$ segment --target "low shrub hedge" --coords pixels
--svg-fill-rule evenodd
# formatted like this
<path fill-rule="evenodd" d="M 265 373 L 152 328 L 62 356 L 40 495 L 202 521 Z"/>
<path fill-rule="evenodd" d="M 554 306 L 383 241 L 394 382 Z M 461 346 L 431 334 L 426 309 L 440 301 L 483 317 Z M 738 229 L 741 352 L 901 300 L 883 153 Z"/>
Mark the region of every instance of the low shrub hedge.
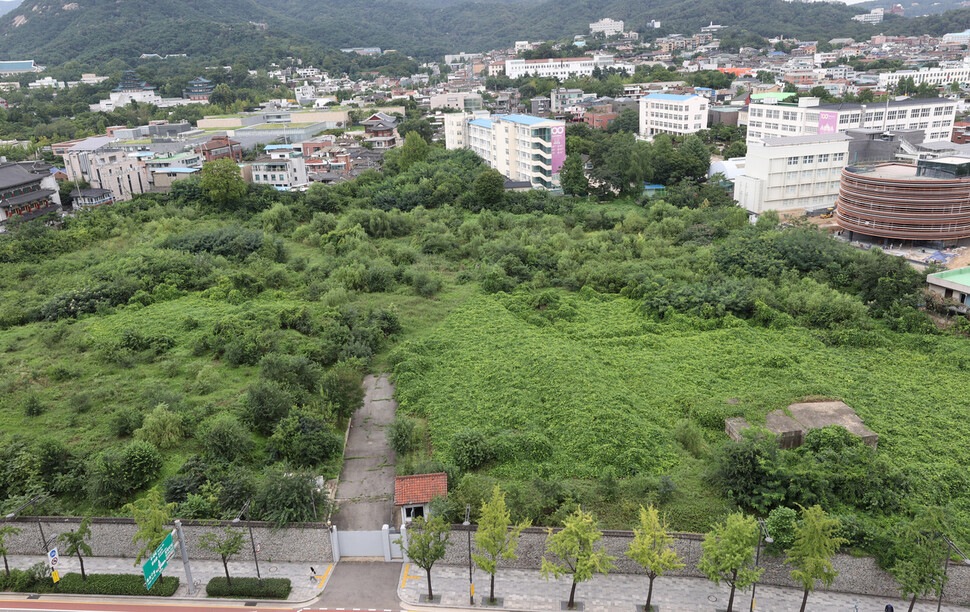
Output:
<path fill-rule="evenodd" d="M 246 577 L 232 578 L 231 588 L 227 584 L 226 577 L 215 577 L 210 580 L 206 587 L 206 592 L 209 597 L 217 597 L 277 599 L 283 600 L 287 598 L 291 590 L 291 583 L 289 579 L 277 578 L 263 578 L 261 588 L 257 578 Z"/>
<path fill-rule="evenodd" d="M 70 573 L 62 575 L 58 583 L 54 583 L 49 575 L 38 579 L 37 575 L 29 570 L 12 570 L 9 578 L 0 571 L 0 591 L 9 590 L 19 592 L 110 595 L 170 597 L 175 593 L 180 583 L 178 577 L 164 576 L 158 579 L 150 591 L 145 590 L 144 576 L 132 574 L 87 574 L 87 580 L 83 580 L 79 573 Z"/>

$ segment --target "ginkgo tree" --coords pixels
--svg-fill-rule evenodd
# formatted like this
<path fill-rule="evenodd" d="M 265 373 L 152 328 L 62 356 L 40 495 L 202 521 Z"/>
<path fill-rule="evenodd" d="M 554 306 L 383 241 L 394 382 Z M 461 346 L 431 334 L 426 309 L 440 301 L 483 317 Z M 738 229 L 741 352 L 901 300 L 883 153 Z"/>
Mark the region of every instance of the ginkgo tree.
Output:
<path fill-rule="evenodd" d="M 609 556 L 603 548 L 595 545 L 604 535 L 597 527 L 592 513 L 583 512 L 578 506 L 577 510 L 563 521 L 563 528 L 557 532 L 549 528 L 545 551 L 554 558 L 550 559 L 543 555 L 541 563 L 541 576 L 547 579 L 551 576 L 558 578 L 565 575 L 573 577 L 567 609 L 575 609 L 575 594 L 577 583 L 588 581 L 597 573 L 607 574 L 613 567 L 614 557 Z"/>
<path fill-rule="evenodd" d="M 92 520 L 91 517 L 85 517 L 81 522 L 76 530 L 61 533 L 58 537 L 59 541 L 65 544 L 65 548 L 63 552 L 68 557 L 73 556 L 77 556 L 80 566 L 82 580 L 86 581 L 86 576 L 82 554 L 92 556 L 92 550 L 90 546 L 86 541 L 91 535 L 90 526 Z"/>
<path fill-rule="evenodd" d="M 794 566 L 789 575 L 804 589 L 800 612 L 805 611 L 809 593 L 815 589 L 816 583 L 820 582 L 827 588 L 831 585 L 838 573 L 833 566 L 831 558 L 847 540 L 837 535 L 841 525 L 840 520 L 830 517 L 818 504 L 809 508 L 801 508 L 801 522 L 796 526 L 794 543 L 789 550 L 785 563 Z"/>
<path fill-rule="evenodd" d="M 471 555 L 476 565 L 490 575 L 489 603 L 495 604 L 494 583 L 499 561 L 517 559 L 516 552 L 520 534 L 530 524 L 528 521 L 512 526 L 510 514 L 506 506 L 505 495 L 497 484 L 493 490 L 491 499 L 483 503 L 477 531 L 475 535 L 475 546 L 482 552 Z"/>
<path fill-rule="evenodd" d="M 737 512 L 728 516 L 725 522 L 716 524 L 712 530 L 705 535 L 702 545 L 703 552 L 697 568 L 718 586 L 722 581 L 730 585 L 731 589 L 726 612 L 732 612 L 735 593 L 737 589 L 745 590 L 757 581 L 763 570 L 752 567 L 756 546 L 759 540 L 757 523 L 754 517 Z"/>
<path fill-rule="evenodd" d="M 644 608 L 644 612 L 650 612 L 654 580 L 668 571 L 683 568 L 684 564 L 672 546 L 674 539 L 669 533 L 665 517 L 661 517 L 657 509 L 648 504 L 647 508 L 640 506 L 639 527 L 633 529 L 634 537 L 626 552 L 627 556 L 644 568 L 649 579 L 649 588 Z"/>

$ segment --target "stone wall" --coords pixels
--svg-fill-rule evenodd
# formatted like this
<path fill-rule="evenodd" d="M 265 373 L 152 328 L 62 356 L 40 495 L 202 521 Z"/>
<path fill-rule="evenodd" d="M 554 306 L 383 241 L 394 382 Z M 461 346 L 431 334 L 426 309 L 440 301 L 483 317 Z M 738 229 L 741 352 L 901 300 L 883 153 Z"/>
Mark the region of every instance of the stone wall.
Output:
<path fill-rule="evenodd" d="M 832 561 L 839 573 L 830 590 L 838 592 L 854 593 L 885 597 L 901 597 L 896 582 L 888 573 L 880 569 L 873 558 L 839 554 Z M 539 569 L 547 535 L 546 529 L 532 527 L 523 531 L 517 551 L 518 560 L 500 562 L 500 568 Z M 624 555 L 633 536 L 632 532 L 605 530 L 601 541 L 611 556 L 615 557 L 616 573 L 643 573 L 642 568 Z M 701 545 L 703 536 L 699 534 L 675 534 L 675 546 L 686 567 L 668 574 L 674 576 L 704 577 L 696 567 L 702 552 Z M 948 573 L 949 579 L 945 592 L 945 602 L 962 605 L 970 605 L 970 566 L 951 562 Z M 790 587 L 798 586 L 789 578 L 790 567 L 783 565 L 784 557 L 768 555 L 762 547 L 759 567 L 766 569 L 759 583 Z M 440 562 L 449 565 L 468 566 L 468 534 L 464 525 L 453 525 L 446 557 Z M 474 548 L 474 525 L 472 525 L 472 544 Z"/>
<path fill-rule="evenodd" d="M 331 539 L 327 525 L 322 523 L 297 524 L 278 530 L 268 523 L 256 521 L 242 521 L 234 525 L 245 533 L 244 546 L 233 559 L 240 561 L 251 560 L 253 555 L 247 527 L 252 527 L 254 539 L 262 545 L 258 556 L 261 561 L 304 562 L 320 564 L 332 562 Z M 139 547 L 131 541 L 137 529 L 131 518 L 93 518 L 91 526 L 91 537 L 87 540 L 95 557 L 137 558 Z M 7 537 L 8 555 L 37 555 L 39 561 L 43 560 L 44 551 L 36 516 L 10 520 L 10 524 L 22 529 L 21 533 Z M 199 538 L 206 532 L 222 532 L 227 521 L 182 521 L 190 559 L 219 559 L 218 555 L 198 548 Z M 44 535 L 48 538 L 76 528 L 82 519 L 75 517 L 40 517 Z"/>

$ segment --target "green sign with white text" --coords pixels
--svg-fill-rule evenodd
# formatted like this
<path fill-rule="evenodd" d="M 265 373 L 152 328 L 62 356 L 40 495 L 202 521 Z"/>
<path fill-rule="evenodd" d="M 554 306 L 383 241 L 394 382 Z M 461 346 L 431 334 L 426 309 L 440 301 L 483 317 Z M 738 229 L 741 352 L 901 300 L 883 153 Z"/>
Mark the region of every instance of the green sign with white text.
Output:
<path fill-rule="evenodd" d="M 150 590 L 154 584 L 161 575 L 175 549 L 174 531 L 172 531 L 166 537 L 156 550 L 148 559 L 143 566 L 143 572 L 145 580 L 146 589 Z"/>

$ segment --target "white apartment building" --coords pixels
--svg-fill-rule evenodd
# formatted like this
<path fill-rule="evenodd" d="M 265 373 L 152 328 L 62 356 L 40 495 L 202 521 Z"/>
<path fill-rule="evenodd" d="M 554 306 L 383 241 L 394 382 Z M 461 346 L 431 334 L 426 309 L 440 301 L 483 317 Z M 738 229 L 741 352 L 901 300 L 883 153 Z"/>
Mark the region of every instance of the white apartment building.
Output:
<path fill-rule="evenodd" d="M 970 28 L 961 32 L 947 33 L 942 37 L 942 42 L 952 44 L 962 44 L 960 45 L 970 44 Z"/>
<path fill-rule="evenodd" d="M 556 113 L 564 112 L 566 107 L 574 104 L 588 96 L 582 89 L 574 88 L 556 88 L 550 91 L 550 108 L 551 112 Z M 595 94 L 590 94 L 590 97 L 596 98 Z"/>
<path fill-rule="evenodd" d="M 265 155 L 252 162 L 250 170 L 253 183 L 271 185 L 282 192 L 307 187 L 309 182 L 307 172 L 300 145 L 269 145 L 265 147 Z"/>
<path fill-rule="evenodd" d="M 677 134 L 691 134 L 707 127 L 709 103 L 706 97 L 694 94 L 686 95 L 660 93 L 648 95 L 640 98 L 640 134 L 645 137 L 651 136 L 662 133 Z"/>
<path fill-rule="evenodd" d="M 63 156 L 68 182 L 87 181 L 92 188 L 109 190 L 114 201 L 130 200 L 133 194 L 147 193 L 150 189 L 151 185 L 145 165 L 139 161 L 138 157 L 111 145 L 114 139 L 109 137 L 92 137 L 79 142 L 66 151 Z"/>
<path fill-rule="evenodd" d="M 744 174 L 734 180 L 734 197 L 742 208 L 750 212 L 759 214 L 768 210 L 813 209 L 833 205 L 838 197 L 841 173 L 847 162 L 850 138 L 845 134 L 827 134 L 771 138 L 749 146 L 745 160 Z"/>
<path fill-rule="evenodd" d="M 624 29 L 624 22 L 621 20 L 614 20 L 607 17 L 596 22 L 589 24 L 590 32 L 593 34 L 602 33 L 607 37 L 616 35 L 622 33 Z"/>
<path fill-rule="evenodd" d="M 307 104 L 313 102 L 316 98 L 316 86 L 309 84 L 305 80 L 302 85 L 293 88 L 295 98 L 298 104 Z"/>
<path fill-rule="evenodd" d="M 773 100 L 751 104 L 748 111 L 747 126 L 747 144 L 761 142 L 765 139 L 792 136 L 841 133 L 854 128 L 879 129 L 885 131 L 921 129 L 925 134 L 924 142 L 950 141 L 956 110 L 956 102 L 945 98 L 896 100 L 888 102 L 827 104 L 819 104 L 819 98 L 798 98 L 798 105 L 777 103 Z"/>
<path fill-rule="evenodd" d="M 463 122 L 446 116 L 446 148 L 451 149 L 463 147 L 470 149 L 483 158 L 489 166 L 497 170 L 509 179 L 515 181 L 528 181 L 534 188 L 555 189 L 559 187 L 558 173 L 565 159 L 565 122 L 524 115 L 487 116 L 480 113 L 475 115 L 463 115 Z"/>
<path fill-rule="evenodd" d="M 880 23 L 883 21 L 885 13 L 885 9 L 881 8 L 876 8 L 867 13 L 861 14 L 853 16 L 852 19 L 853 20 L 872 25 Z"/>
<path fill-rule="evenodd" d="M 955 81 L 959 83 L 970 83 L 970 58 L 966 58 L 960 62 L 946 62 L 938 67 L 921 68 L 917 70 L 903 70 L 881 73 L 878 77 L 878 85 L 881 90 L 896 86 L 902 78 L 912 78 L 915 85 L 926 83 L 937 86 L 946 86 L 951 84 Z"/>
<path fill-rule="evenodd" d="M 429 100 L 430 108 L 433 109 L 448 108 L 462 111 L 471 112 L 482 109 L 483 100 L 481 94 L 469 92 L 451 92 L 431 95 Z"/>
<path fill-rule="evenodd" d="M 564 79 L 574 76 L 590 76 L 597 67 L 602 70 L 610 68 L 621 68 L 633 71 L 633 67 L 625 64 L 617 64 L 613 55 L 595 55 L 576 58 L 556 58 L 531 60 L 521 59 L 511 59 L 505 61 L 505 74 L 512 79 L 527 76 L 538 75 L 539 77 Z"/>

